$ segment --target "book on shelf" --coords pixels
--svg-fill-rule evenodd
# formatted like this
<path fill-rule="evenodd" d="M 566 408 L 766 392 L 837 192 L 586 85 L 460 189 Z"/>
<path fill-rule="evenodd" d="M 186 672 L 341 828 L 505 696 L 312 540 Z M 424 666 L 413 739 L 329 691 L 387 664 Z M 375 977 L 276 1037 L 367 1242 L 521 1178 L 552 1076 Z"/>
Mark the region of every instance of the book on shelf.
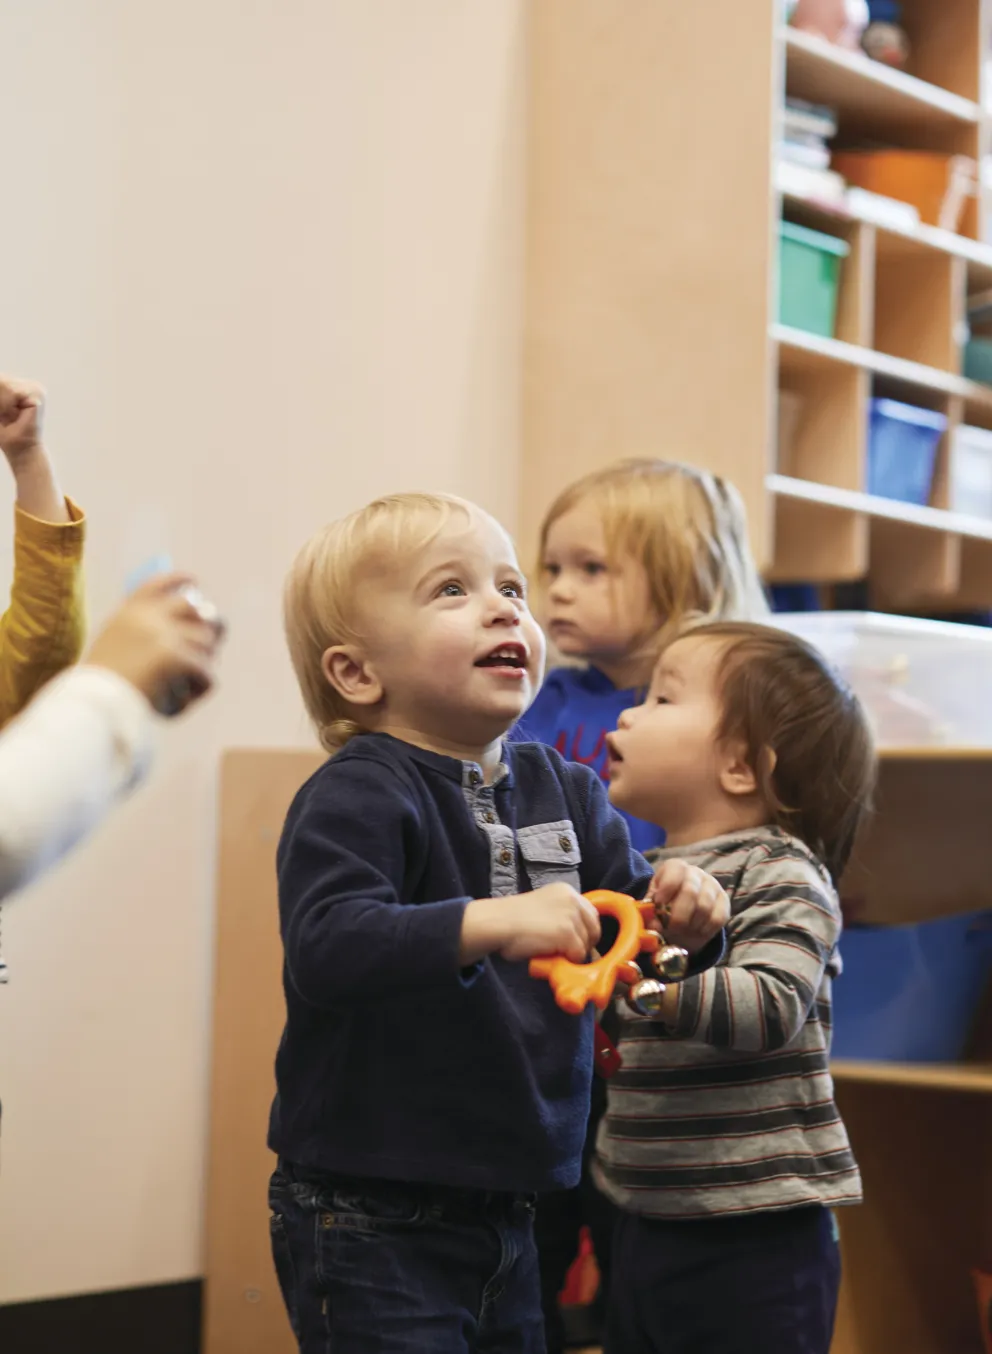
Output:
<path fill-rule="evenodd" d="M 822 203 L 831 207 L 843 208 L 845 204 L 846 183 L 842 176 L 831 170 L 813 169 L 786 160 L 778 159 L 775 169 L 775 183 L 777 191 L 784 195 Z"/>
<path fill-rule="evenodd" d="M 791 98 L 786 100 L 781 117 L 781 132 L 777 148 L 778 165 L 788 165 L 811 174 L 829 175 L 831 156 L 827 141 L 837 133 L 837 119 L 832 109 Z M 808 180 L 809 194 L 826 200 L 835 201 L 842 190 L 829 176 L 816 183 Z M 798 191 L 791 188 L 782 191 Z"/>
<path fill-rule="evenodd" d="M 787 136 L 804 136 L 815 137 L 822 141 L 830 140 L 837 134 L 838 126 L 836 114 L 833 109 L 794 98 L 787 98 L 783 112 L 783 133 Z"/>
<path fill-rule="evenodd" d="M 782 139 L 784 143 L 827 150 L 826 143 L 823 137 L 795 131 L 786 128 Z"/>
<path fill-rule="evenodd" d="M 780 159 L 815 170 L 827 170 L 830 165 L 830 151 L 825 145 L 806 144 L 788 139 L 779 142 L 778 153 Z"/>

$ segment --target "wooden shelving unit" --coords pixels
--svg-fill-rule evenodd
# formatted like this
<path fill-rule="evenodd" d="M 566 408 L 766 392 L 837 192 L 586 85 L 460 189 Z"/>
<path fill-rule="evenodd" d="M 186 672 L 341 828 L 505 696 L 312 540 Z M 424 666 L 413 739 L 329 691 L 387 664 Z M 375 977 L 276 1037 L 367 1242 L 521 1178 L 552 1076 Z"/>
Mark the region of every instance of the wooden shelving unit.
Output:
<path fill-rule="evenodd" d="M 992 1265 L 992 999 L 976 1023 L 967 1060 L 954 1064 L 917 1064 L 838 1060 L 833 1065 L 837 1096 L 865 1180 L 865 1204 L 840 1213 L 845 1274 L 833 1354 L 948 1354 L 949 1350 L 979 1354 L 983 1347 L 969 1270 Z M 992 884 L 986 807 L 992 799 L 992 748 L 896 749 L 882 751 L 877 812 L 840 889 L 848 912 L 873 923 L 902 923 L 992 907 Z"/>
<path fill-rule="evenodd" d="M 829 105 L 838 111 L 842 133 L 849 138 L 866 135 L 898 145 L 917 145 L 937 149 L 967 150 L 970 132 L 980 123 L 982 115 L 978 102 L 936 84 L 873 62 L 864 55 L 837 48 L 812 35 L 789 29 L 783 35 L 786 52 L 786 93 L 815 103 Z"/>
<path fill-rule="evenodd" d="M 734 479 L 746 500 L 756 555 L 769 579 L 829 582 L 868 577 L 875 606 L 900 611 L 992 608 L 992 527 L 948 511 L 948 435 L 940 448 L 931 503 L 918 509 L 866 493 L 867 400 L 877 393 L 947 413 L 950 432 L 964 421 L 992 429 L 992 391 L 962 378 L 962 329 L 968 293 L 992 287 L 992 248 L 984 247 L 980 203 L 969 204 L 959 236 L 928 227 L 897 231 L 776 192 L 773 148 L 784 92 L 837 108 L 840 145 L 862 140 L 979 156 L 989 139 L 980 83 L 988 19 L 985 0 L 903 0 L 913 54 L 911 71 L 895 73 L 778 26 L 779 5 L 720 0 L 674 7 L 649 0 L 533 0 L 531 15 L 530 168 L 521 518 L 525 552 L 533 547 L 542 513 L 565 481 L 626 455 L 652 455 L 695 462 Z M 839 1062 L 836 1089 L 866 1181 L 866 1204 L 841 1214 L 845 1275 L 834 1354 L 981 1354 L 982 1342 L 968 1269 L 992 1264 L 992 1002 L 965 1061 L 945 1067 Z M 845 904 L 866 922 L 910 922 L 992 906 L 989 806 L 992 802 L 992 750 L 885 749 L 877 815 L 844 881 Z M 777 223 L 782 216 L 846 238 L 852 249 L 843 273 L 836 340 L 823 341 L 776 324 Z M 779 388 L 805 395 L 805 418 L 786 459 L 777 457 L 776 408 Z"/>
<path fill-rule="evenodd" d="M 896 230 L 775 191 L 773 147 L 785 92 L 837 109 L 840 145 L 871 142 L 979 156 L 990 127 L 979 101 L 987 19 L 985 0 L 908 0 L 903 9 L 914 58 L 910 73 L 897 72 L 777 24 L 778 7 L 719 0 L 673 11 L 650 0 L 536 0 L 532 8 L 531 156 L 522 518 L 525 543 L 531 547 L 542 511 L 565 479 L 624 455 L 649 454 L 691 460 L 734 478 L 746 499 L 756 553 L 769 580 L 829 583 L 867 578 L 878 610 L 942 612 L 992 608 L 992 533 L 988 524 L 949 513 L 949 447 L 962 422 L 992 429 L 992 391 L 961 376 L 966 297 L 992 286 L 992 248 L 982 244 L 981 203 L 969 202 L 959 235 L 927 226 Z M 948 416 L 929 506 L 923 511 L 866 495 L 867 402 L 874 393 L 916 403 Z M 776 324 L 777 221 L 782 217 L 845 238 L 852 250 L 842 272 L 836 340 L 825 340 Z M 779 389 L 803 399 L 796 441 L 778 457 L 776 424 Z"/>
<path fill-rule="evenodd" d="M 837 341 L 825 341 L 772 324 L 772 337 L 778 348 L 777 386 L 802 397 L 806 410 L 787 464 L 776 463 L 767 483 L 775 502 L 770 578 L 824 582 L 869 577 L 874 604 L 883 609 L 949 611 L 992 606 L 992 533 L 989 524 L 949 513 L 949 446 L 960 423 L 992 427 L 992 390 L 962 378 L 962 328 L 967 294 L 988 287 L 992 252 L 973 238 L 982 232 L 977 203 L 968 208 L 960 236 L 925 226 L 904 230 L 880 227 L 793 197 L 774 202 L 775 214 L 847 239 L 852 252 L 843 282 Z M 980 0 L 962 0 L 952 5 L 916 3 L 907 10 L 920 72 L 907 76 L 794 31 L 783 32 L 786 92 L 837 108 L 840 144 L 866 141 L 978 155 L 985 133 L 979 98 L 984 17 Z M 867 448 L 866 400 L 874 392 L 937 410 L 948 416 L 929 507 L 924 510 L 863 494 Z"/>

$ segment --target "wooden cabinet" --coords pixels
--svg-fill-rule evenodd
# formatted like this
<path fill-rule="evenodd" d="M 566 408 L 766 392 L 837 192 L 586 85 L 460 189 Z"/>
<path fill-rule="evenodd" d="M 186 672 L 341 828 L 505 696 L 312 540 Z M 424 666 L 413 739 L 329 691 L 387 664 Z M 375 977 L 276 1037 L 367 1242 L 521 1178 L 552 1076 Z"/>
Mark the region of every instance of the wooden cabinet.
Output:
<path fill-rule="evenodd" d="M 992 1002 L 977 1020 L 967 1060 L 957 1064 L 834 1062 L 837 1095 L 864 1178 L 865 1204 L 840 1211 L 844 1278 L 833 1354 L 982 1354 L 980 1323 L 970 1275 L 972 1267 L 992 1271 Z M 879 923 L 901 923 L 992 907 L 992 843 L 989 826 L 992 803 L 992 752 L 942 750 L 883 754 L 877 812 L 844 882 L 843 897 L 861 919 Z"/>

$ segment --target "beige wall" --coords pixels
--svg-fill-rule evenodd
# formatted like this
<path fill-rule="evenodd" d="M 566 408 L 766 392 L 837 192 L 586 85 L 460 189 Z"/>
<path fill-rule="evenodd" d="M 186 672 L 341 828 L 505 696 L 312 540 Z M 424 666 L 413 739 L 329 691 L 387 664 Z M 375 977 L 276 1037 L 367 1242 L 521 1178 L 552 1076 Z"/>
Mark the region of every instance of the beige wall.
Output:
<path fill-rule="evenodd" d="M 4 141 L 0 366 L 41 376 L 51 388 L 50 433 L 66 486 L 90 511 L 89 581 L 94 616 L 106 614 L 129 569 L 160 548 L 195 566 L 232 621 L 221 696 L 170 736 L 155 782 L 80 856 L 3 914 L 3 935 L 13 981 L 0 995 L 0 1092 L 4 1103 L 0 1190 L 0 1302 L 199 1275 L 209 1039 L 214 786 L 218 750 L 227 745 L 300 743 L 308 737 L 281 644 L 278 589 L 289 555 L 316 524 L 389 487 L 443 487 L 475 496 L 512 524 L 516 492 L 523 173 L 524 0 L 0 0 L 5 57 L 0 102 Z"/>

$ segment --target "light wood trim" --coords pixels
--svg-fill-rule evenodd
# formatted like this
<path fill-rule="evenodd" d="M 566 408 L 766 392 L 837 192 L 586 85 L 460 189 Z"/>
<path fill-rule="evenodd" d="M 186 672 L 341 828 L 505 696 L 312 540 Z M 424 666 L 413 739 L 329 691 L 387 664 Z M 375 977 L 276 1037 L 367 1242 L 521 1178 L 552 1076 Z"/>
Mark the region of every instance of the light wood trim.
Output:
<path fill-rule="evenodd" d="M 854 1082 L 882 1085 L 898 1085 L 926 1089 L 959 1091 L 981 1094 L 992 1094 L 992 1064 L 972 1065 L 962 1063 L 944 1064 L 922 1064 L 849 1060 L 834 1060 L 831 1064 L 831 1072 L 835 1081 Z"/>
<path fill-rule="evenodd" d="M 874 227 L 852 222 L 843 232 L 850 246 L 850 253 L 841 268 L 836 321 L 836 336 L 857 345 L 871 346 L 874 324 L 876 260 L 876 244 Z"/>
<path fill-rule="evenodd" d="M 875 324 L 877 251 L 878 238 L 875 226 L 859 223 L 854 235 L 853 259 L 856 276 L 857 323 L 852 332 L 853 341 L 860 345 L 870 345 Z"/>
<path fill-rule="evenodd" d="M 947 417 L 947 427 L 940 440 L 936 457 L 930 499 L 930 506 L 945 511 L 950 511 L 950 497 L 951 454 L 957 431 L 963 420 L 964 402 L 960 397 L 948 397 L 945 406 Z"/>
<path fill-rule="evenodd" d="M 929 747 L 907 747 L 885 746 L 879 748 L 878 753 L 880 761 L 917 762 L 967 762 L 971 761 L 992 762 L 992 747 L 951 745 L 943 746 L 936 745 Z"/>

